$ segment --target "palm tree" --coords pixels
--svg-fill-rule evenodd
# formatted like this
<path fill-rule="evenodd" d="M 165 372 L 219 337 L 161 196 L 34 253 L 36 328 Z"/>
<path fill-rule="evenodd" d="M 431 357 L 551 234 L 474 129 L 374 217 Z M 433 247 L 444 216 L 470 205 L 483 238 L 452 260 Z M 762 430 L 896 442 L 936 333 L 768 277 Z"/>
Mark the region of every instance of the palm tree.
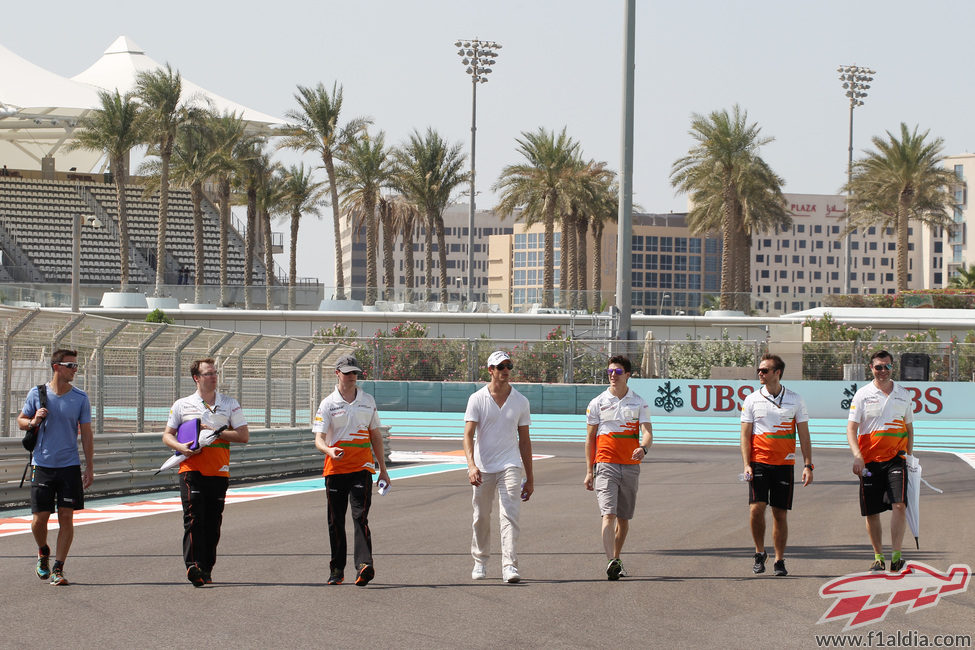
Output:
<path fill-rule="evenodd" d="M 619 210 L 618 206 L 619 188 L 615 178 L 615 173 L 607 170 L 597 173 L 596 182 L 594 186 L 593 202 L 589 211 L 589 224 L 593 238 L 593 260 L 592 301 L 589 306 L 594 313 L 602 310 L 601 284 L 602 267 L 601 246 L 605 222 L 617 222 Z"/>
<path fill-rule="evenodd" d="M 425 267 L 427 300 L 432 299 L 432 232 L 436 232 L 438 245 L 440 302 L 447 302 L 446 247 L 444 232 L 443 213 L 455 189 L 470 178 L 462 169 L 466 159 L 459 144 L 450 145 L 433 129 L 428 127 L 423 135 L 415 129 L 407 141 L 395 152 L 396 172 L 392 186 L 423 212 L 426 230 L 425 245 Z"/>
<path fill-rule="evenodd" d="M 760 194 L 765 191 L 781 197 L 781 179 L 771 171 L 758 154 L 759 147 L 772 142 L 774 138 L 760 136 L 760 129 L 756 123 L 747 124 L 747 112 L 735 105 L 730 115 L 727 110 L 715 111 L 706 116 L 693 113 L 690 134 L 697 144 L 690 148 L 688 155 L 674 162 L 670 176 L 672 185 L 682 193 L 690 193 L 696 205 L 698 201 L 706 202 L 707 207 L 702 209 L 714 216 L 714 210 L 720 209 L 720 228 L 723 240 L 721 286 L 721 309 L 742 308 L 751 296 L 735 292 L 740 288 L 741 278 L 747 278 L 750 261 L 746 250 L 741 250 L 743 239 L 739 231 L 745 231 L 743 211 L 746 204 L 745 191 Z"/>
<path fill-rule="evenodd" d="M 340 211 L 335 171 L 335 158 L 341 159 L 341 150 L 372 122 L 369 118 L 354 118 L 341 127 L 339 121 L 343 100 L 342 87 L 335 83 L 329 93 L 320 82 L 314 89 L 298 85 L 298 91 L 294 96 L 300 107 L 298 111 L 292 110 L 285 113 L 289 123 L 280 133 L 283 137 L 280 146 L 304 152 L 316 152 L 321 156 L 330 187 L 333 217 L 335 256 L 336 299 L 345 300 L 345 286 L 341 234 Z"/>
<path fill-rule="evenodd" d="M 422 215 L 418 206 L 401 195 L 397 195 L 391 200 L 392 206 L 392 228 L 394 236 L 398 234 L 401 238 L 404 252 L 405 292 L 404 299 L 406 303 L 412 303 L 414 299 L 415 276 L 414 243 L 418 236 L 418 223 Z"/>
<path fill-rule="evenodd" d="M 570 190 L 579 161 L 579 144 L 567 135 L 565 127 L 558 135 L 541 127 L 536 132 L 522 132 L 522 138 L 516 140 L 520 152 L 527 162 L 505 166 L 493 189 L 500 192 L 501 198 L 495 212 L 501 218 L 511 215 L 517 207 L 523 207 L 523 216 L 527 219 L 540 218 L 544 224 L 545 230 L 543 284 L 543 307 L 552 307 L 554 287 L 554 224 L 556 215 L 567 210 Z"/>
<path fill-rule="evenodd" d="M 579 175 L 578 189 L 573 193 L 572 201 L 578 212 L 576 222 L 576 261 L 577 265 L 575 290 L 576 298 L 574 309 L 587 309 L 586 291 L 587 281 L 586 261 L 587 234 L 590 224 L 595 224 L 594 219 L 602 221 L 602 215 L 610 214 L 615 216 L 618 211 L 618 196 L 611 193 L 618 190 L 614 189 L 615 172 L 606 169 L 606 163 L 589 160 Z M 598 286 L 600 278 L 601 251 L 596 251 L 597 245 L 593 252 L 594 256 L 599 255 L 598 264 L 593 267 L 594 280 Z M 592 310 L 598 311 L 599 306 L 598 301 Z"/>
<path fill-rule="evenodd" d="M 290 166 L 285 170 L 283 180 L 283 192 L 282 207 L 285 208 L 290 219 L 290 241 L 288 303 L 288 309 L 292 311 L 295 307 L 295 295 L 297 279 L 296 260 L 299 227 L 302 216 L 309 215 L 321 217 L 320 206 L 324 205 L 325 182 L 314 180 L 310 169 L 306 169 L 304 164 Z"/>
<path fill-rule="evenodd" d="M 221 115 L 211 115 L 208 121 L 208 128 L 211 139 L 211 164 L 216 180 L 220 225 L 220 270 L 220 306 L 228 305 L 227 294 L 229 282 L 228 269 L 230 220 L 231 214 L 232 185 L 236 176 L 243 172 L 244 156 L 251 155 L 250 143 L 254 136 L 247 136 L 243 119 L 235 113 L 225 112 Z"/>
<path fill-rule="evenodd" d="M 108 158 L 116 189 L 119 229 L 120 277 L 120 292 L 126 292 L 129 284 L 129 240 L 125 184 L 128 173 L 128 152 L 142 140 L 137 123 L 138 106 L 130 93 L 122 95 L 117 90 L 113 93 L 99 91 L 100 107 L 81 120 L 80 125 L 81 129 L 69 149 L 84 149 L 104 152 Z"/>
<path fill-rule="evenodd" d="M 266 282 L 265 293 L 266 309 L 271 310 L 273 306 L 273 286 L 275 279 L 275 274 L 271 233 L 271 214 L 281 214 L 284 197 L 284 185 L 283 172 L 279 164 L 273 163 L 268 155 L 264 153 L 259 160 L 260 179 L 257 197 L 258 217 L 263 238 L 264 266 Z"/>
<path fill-rule="evenodd" d="M 377 268 L 377 232 L 376 211 L 381 189 L 389 183 L 393 174 L 393 163 L 390 150 L 385 144 L 384 132 L 380 132 L 372 138 L 367 132 L 347 145 L 343 155 L 343 162 L 336 170 L 336 182 L 339 187 L 343 211 L 352 218 L 354 233 L 359 230 L 357 222 L 366 224 L 366 290 L 365 305 L 374 305 L 377 298 L 378 279 Z"/>
<path fill-rule="evenodd" d="M 975 289 L 975 264 L 968 266 L 963 265 L 956 269 L 949 281 L 948 287 L 958 289 Z"/>
<path fill-rule="evenodd" d="M 136 78 L 135 95 L 139 102 L 139 123 L 143 137 L 150 146 L 147 154 L 158 156 L 160 160 L 159 171 L 159 206 L 157 230 L 155 295 L 159 296 L 165 282 L 166 238 L 170 181 L 170 162 L 179 126 L 193 117 L 195 109 L 182 102 L 182 81 L 180 73 L 172 70 L 168 62 L 165 67 L 139 72 Z"/>
<path fill-rule="evenodd" d="M 255 256 L 256 240 L 259 229 L 258 202 L 259 189 L 264 181 L 264 163 L 267 158 L 264 149 L 266 142 L 263 138 L 247 139 L 241 143 L 239 157 L 242 163 L 239 175 L 235 179 L 240 194 L 239 201 L 246 205 L 245 260 L 244 276 L 245 298 L 245 309 L 252 309 L 252 299 L 251 290 L 255 265 Z"/>
<path fill-rule="evenodd" d="M 957 181 L 952 173 L 941 166 L 943 143 L 941 138 L 927 139 L 929 130 L 919 134 L 917 125 L 912 131 L 904 122 L 900 124 L 900 138 L 887 131 L 887 139 L 876 136 L 871 139 L 876 151 L 868 151 L 865 156 L 854 163 L 851 180 L 843 189 L 851 193 L 848 209 L 848 228 L 852 229 L 874 224 L 884 227 L 894 227 L 896 234 L 896 283 L 898 292 L 908 289 L 908 258 L 909 220 L 915 220 L 932 227 L 951 227 L 952 221 L 948 209 L 952 199 L 949 188 Z"/>

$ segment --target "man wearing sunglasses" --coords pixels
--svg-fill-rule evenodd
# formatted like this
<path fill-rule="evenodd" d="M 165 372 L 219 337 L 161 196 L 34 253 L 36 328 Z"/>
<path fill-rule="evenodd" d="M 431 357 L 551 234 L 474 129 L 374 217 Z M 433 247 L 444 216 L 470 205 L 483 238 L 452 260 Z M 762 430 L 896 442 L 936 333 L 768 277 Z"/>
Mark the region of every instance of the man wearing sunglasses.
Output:
<path fill-rule="evenodd" d="M 534 490 L 531 441 L 529 436 L 530 412 L 528 399 L 510 385 L 510 377 L 513 366 L 508 353 L 500 350 L 492 353 L 487 360 L 490 382 L 471 395 L 465 412 L 464 445 L 469 481 L 473 488 L 473 533 L 471 551 L 474 561 L 472 579 L 479 580 L 487 578 L 487 563 L 490 557 L 490 518 L 495 496 L 498 495 L 502 559 L 502 581 L 515 584 L 521 580 L 516 549 L 519 532 L 520 501 L 528 501 Z"/>
<path fill-rule="evenodd" d="M 787 513 L 792 508 L 796 443 L 797 433 L 804 461 L 802 483 L 804 487 L 813 481 L 813 468 L 807 410 L 802 397 L 780 385 L 785 364 L 777 354 L 764 353 L 757 369 L 760 388 L 746 397 L 742 406 L 741 419 L 741 448 L 745 479 L 748 483 L 751 532 L 755 546 L 753 569 L 754 574 L 764 573 L 768 555 L 765 548 L 766 506 L 771 505 L 773 518 L 772 537 L 775 555 L 773 570 L 776 576 L 787 576 L 784 557 L 788 534 Z"/>
<path fill-rule="evenodd" d="M 196 588 L 212 583 L 212 572 L 216 559 L 216 550 L 220 538 L 225 498 L 229 483 L 230 443 L 247 443 L 249 439 L 249 428 L 238 400 L 217 391 L 219 378 L 214 358 L 193 360 L 189 372 L 198 389 L 195 393 L 173 403 L 162 438 L 165 445 L 186 457 L 179 468 L 179 487 L 183 511 L 183 552 L 187 578 Z M 190 442 L 182 443 L 176 438 L 181 424 L 199 418 L 202 427 L 217 431 L 223 426 L 227 426 L 209 446 L 199 447 Z"/>
<path fill-rule="evenodd" d="M 609 358 L 607 370 L 610 387 L 591 401 L 587 407 L 586 470 L 584 484 L 587 490 L 595 491 L 602 520 L 602 540 L 608 563 L 606 570 L 607 578 L 614 581 L 627 575 L 620 558 L 621 552 L 635 508 L 640 472 L 640 464 L 647 455 L 652 439 L 649 404 L 627 386 L 632 368 L 630 360 L 626 356 L 619 355 Z"/>
<path fill-rule="evenodd" d="M 355 357 L 343 354 L 336 362 L 336 389 L 321 402 L 314 420 L 315 445 L 325 456 L 323 472 L 326 490 L 327 516 L 331 556 L 328 586 L 343 583 L 347 556 L 346 514 L 350 506 L 354 530 L 354 561 L 356 569 L 355 586 L 365 586 L 375 577 L 371 533 L 368 522 L 373 486 L 373 475 L 379 466 L 378 483 L 388 485 L 390 480 L 386 468 L 380 420 L 374 397 L 357 387 L 357 378 L 362 371 Z"/>
<path fill-rule="evenodd" d="M 858 390 L 852 399 L 848 418 L 847 437 L 854 460 L 852 470 L 860 479 L 860 507 L 874 553 L 874 561 L 870 567 L 871 571 L 880 572 L 885 570 L 880 513 L 892 509 L 890 529 L 892 552 L 890 571 L 897 572 L 903 568 L 902 543 L 906 525 L 907 479 L 905 454 L 913 454 L 913 404 L 910 392 L 892 381 L 893 358 L 888 351 L 880 350 L 869 358 L 874 380 Z"/>
<path fill-rule="evenodd" d="M 93 482 L 93 439 L 90 402 L 86 393 L 71 384 L 78 369 L 77 351 L 58 348 L 51 356 L 53 378 L 46 386 L 46 408 L 42 407 L 37 387 L 31 389 L 17 419 L 19 428 L 39 427 L 36 445 L 33 451 L 31 489 L 32 532 L 38 548 L 35 572 L 39 579 L 50 580 L 51 585 L 64 586 L 69 584 L 63 573 L 63 567 L 73 539 L 73 512 L 84 508 L 84 492 Z M 59 528 L 54 565 L 50 566 L 50 549 L 47 543 L 48 522 L 56 504 Z M 83 473 L 80 466 L 77 439 L 80 433 L 86 463 Z"/>

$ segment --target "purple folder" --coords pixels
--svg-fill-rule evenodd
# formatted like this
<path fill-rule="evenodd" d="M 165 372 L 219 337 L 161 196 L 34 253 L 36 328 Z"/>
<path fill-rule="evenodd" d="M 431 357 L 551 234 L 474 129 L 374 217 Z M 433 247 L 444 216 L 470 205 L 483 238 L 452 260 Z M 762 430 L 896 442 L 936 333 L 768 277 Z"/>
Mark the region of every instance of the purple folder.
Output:
<path fill-rule="evenodd" d="M 178 441 L 183 444 L 189 444 L 190 449 L 197 449 L 199 445 L 199 436 L 201 428 L 201 421 L 198 417 L 181 424 L 178 429 L 176 437 Z"/>

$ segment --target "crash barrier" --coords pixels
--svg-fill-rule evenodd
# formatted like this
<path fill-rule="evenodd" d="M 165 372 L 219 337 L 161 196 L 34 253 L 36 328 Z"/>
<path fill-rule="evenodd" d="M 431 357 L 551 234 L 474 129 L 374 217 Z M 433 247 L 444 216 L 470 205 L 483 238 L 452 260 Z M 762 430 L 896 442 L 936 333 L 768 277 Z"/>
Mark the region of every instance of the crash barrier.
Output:
<path fill-rule="evenodd" d="M 86 497 L 94 497 L 152 491 L 177 489 L 177 469 L 154 474 L 169 455 L 169 450 L 161 443 L 161 433 L 153 433 L 106 434 L 95 437 L 94 482 L 86 492 Z M 259 479 L 282 476 L 320 473 L 325 457 L 314 446 L 314 436 L 308 428 L 257 429 L 250 432 L 250 440 L 247 444 L 231 446 L 231 479 Z M 29 473 L 23 487 L 18 487 L 28 456 L 19 438 L 0 438 L 0 507 L 29 504 Z M 382 425 L 385 455 L 388 463 L 390 451 L 389 439 L 390 427 Z"/>
<path fill-rule="evenodd" d="M 483 382 L 371 381 L 360 381 L 359 385 L 374 397 L 379 411 L 410 411 L 440 413 L 465 412 L 469 396 L 485 385 Z M 533 414 L 584 414 L 590 401 L 606 389 L 607 385 L 579 384 L 534 384 L 513 382 L 513 386 L 529 400 Z"/>

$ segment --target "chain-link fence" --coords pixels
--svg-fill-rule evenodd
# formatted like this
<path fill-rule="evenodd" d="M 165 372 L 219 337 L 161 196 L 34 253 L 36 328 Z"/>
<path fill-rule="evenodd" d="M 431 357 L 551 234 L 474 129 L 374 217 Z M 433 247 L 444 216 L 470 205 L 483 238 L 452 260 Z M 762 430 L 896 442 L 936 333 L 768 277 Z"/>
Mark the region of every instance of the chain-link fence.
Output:
<path fill-rule="evenodd" d="M 3 421 L 0 436 L 19 435 L 15 419 L 31 386 L 50 380 L 50 353 L 57 348 L 77 349 L 81 365 L 74 383 L 90 395 L 96 434 L 162 431 L 173 401 L 196 390 L 188 370 L 193 359 L 213 357 L 220 372 L 219 390 L 239 399 L 252 428 L 307 426 L 318 403 L 334 387 L 334 363 L 342 354 L 355 354 L 368 379 L 392 381 L 487 382 L 486 358 L 494 349 L 509 351 L 514 365 L 512 377 L 515 382 L 604 384 L 606 360 L 614 354 L 625 354 L 632 362 L 634 376 L 696 379 L 748 377 L 769 343 L 764 340 L 707 339 L 627 341 L 550 338 L 543 340 L 468 338 L 470 339 L 318 336 L 308 339 L 224 331 L 204 328 L 117 320 L 86 314 L 0 307 L 0 329 L 3 333 L 0 373 Z M 869 354 L 882 345 L 895 356 L 895 379 L 904 379 L 901 357 L 905 352 L 927 354 L 931 381 L 975 381 L 975 343 L 886 341 L 882 343 L 844 342 L 792 343 L 802 349 L 802 379 L 837 380 L 862 379 Z"/>

